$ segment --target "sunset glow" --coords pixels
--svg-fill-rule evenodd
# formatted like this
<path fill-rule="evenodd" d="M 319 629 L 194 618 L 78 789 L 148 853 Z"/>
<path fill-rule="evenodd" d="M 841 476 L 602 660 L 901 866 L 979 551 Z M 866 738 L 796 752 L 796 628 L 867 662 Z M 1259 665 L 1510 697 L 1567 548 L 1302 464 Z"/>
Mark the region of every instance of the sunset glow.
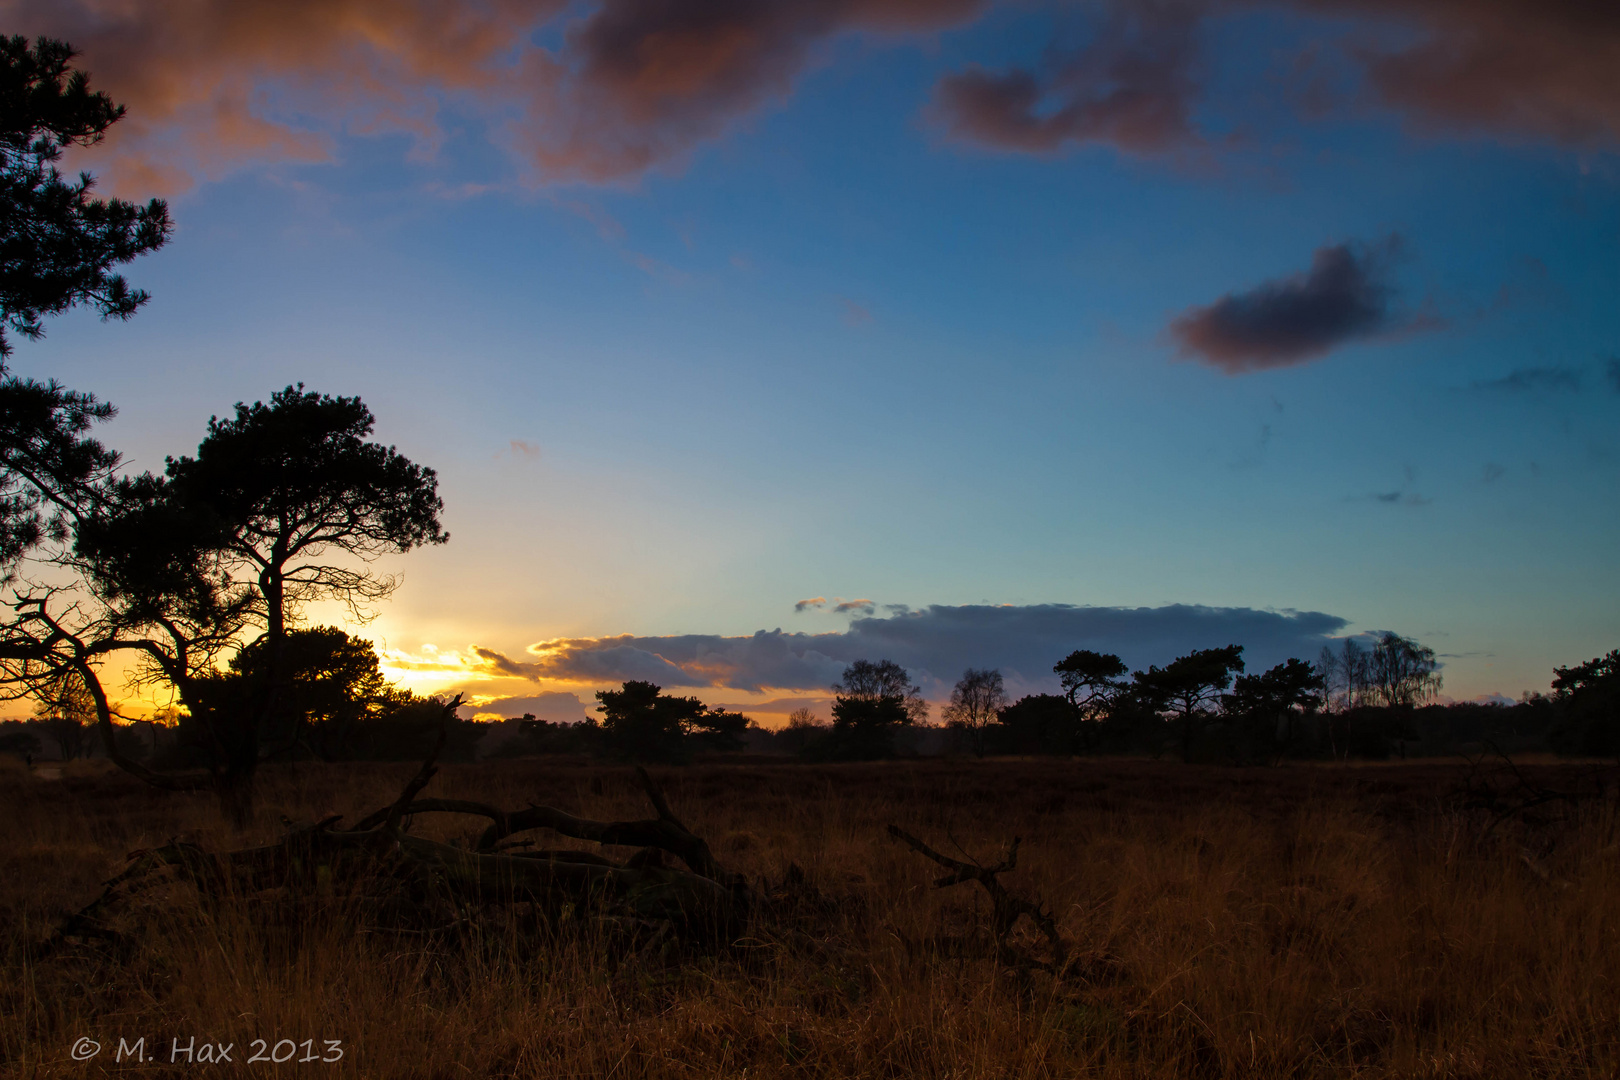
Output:
<path fill-rule="evenodd" d="M 106 142 L 74 154 L 110 194 L 170 197 L 173 242 L 128 271 L 154 299 L 128 324 L 72 312 L 15 350 L 12 371 L 95 393 L 120 409 L 100 435 L 138 472 L 195 449 L 210 418 L 292 384 L 365 398 L 383 442 L 437 471 L 450 541 L 378 562 L 404 582 L 364 625 L 340 610 L 310 613 L 375 642 L 388 678 L 421 693 L 463 693 L 479 715 L 580 719 L 598 691 L 637 678 L 778 724 L 794 707 L 823 710 L 842 667 L 861 657 L 902 662 L 936 705 L 966 667 L 998 667 L 1014 694 L 1052 691 L 1052 664 L 1075 648 L 1105 649 L 1140 667 L 1191 649 L 1242 643 L 1255 670 L 1354 634 L 1393 629 L 1435 648 L 1453 699 L 1546 691 L 1554 667 L 1598 656 L 1620 641 L 1620 425 L 1620 16 L 1605 7 L 1505 1 L 1192 3 L 803 0 L 771 4 L 212 0 L 183 4 L 3 0 L 9 31 L 69 39 L 95 83 L 129 108 Z"/>

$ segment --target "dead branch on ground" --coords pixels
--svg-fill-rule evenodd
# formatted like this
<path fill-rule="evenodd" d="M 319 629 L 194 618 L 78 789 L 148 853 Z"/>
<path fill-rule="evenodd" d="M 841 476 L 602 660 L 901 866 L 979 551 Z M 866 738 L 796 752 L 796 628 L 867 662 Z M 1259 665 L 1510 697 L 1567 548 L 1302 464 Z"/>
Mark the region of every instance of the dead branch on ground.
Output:
<path fill-rule="evenodd" d="M 185 842 L 132 853 L 130 867 L 108 882 L 101 896 L 63 923 L 56 939 L 118 936 L 105 920 L 121 903 L 164 876 L 194 884 L 200 896 L 247 895 L 283 890 L 297 896 L 347 896 L 365 899 L 370 912 L 387 912 L 396 923 L 432 911 L 466 911 L 470 906 L 527 904 L 555 919 L 567 915 L 675 933 L 685 939 L 709 943 L 730 941 L 749 911 L 752 893 L 745 879 L 720 867 L 703 839 L 692 833 L 672 812 L 661 790 L 645 769 L 638 769 L 639 780 L 657 816 L 643 821 L 607 822 L 580 818 L 556 808 L 537 806 L 510 812 L 477 802 L 416 798 L 434 777 L 453 708 L 448 708 L 438 743 L 395 801 L 342 830 L 336 816 L 292 831 L 270 846 L 213 854 Z M 454 813 L 486 818 L 491 822 L 474 850 L 408 834 L 406 820 L 421 813 Z M 517 850 L 507 837 L 542 828 L 569 838 L 640 849 L 621 862 L 596 853 L 568 850 Z M 684 869 L 665 863 L 665 852 L 686 864 Z"/>
<path fill-rule="evenodd" d="M 1594 766 L 1577 775 L 1574 787 L 1553 788 L 1537 781 L 1495 745 L 1490 747 L 1489 766 L 1485 753 L 1471 760 L 1469 772 L 1453 791 L 1453 800 L 1458 809 L 1483 811 L 1491 816 L 1483 835 L 1488 837 L 1506 822 L 1515 819 L 1525 825 L 1536 827 L 1548 825 L 1563 819 L 1583 805 L 1611 797 L 1617 792 L 1613 768 Z"/>
<path fill-rule="evenodd" d="M 1038 902 L 1031 902 L 1009 892 L 999 880 L 999 875 L 1015 870 L 1021 838 L 1014 838 L 1001 862 L 989 867 L 945 856 L 892 823 L 888 828 L 888 834 L 951 872 L 935 880 L 932 886 L 941 889 L 972 881 L 978 882 L 992 900 L 991 953 L 999 962 L 1021 970 L 1037 969 L 1055 973 L 1064 969 L 1068 956 L 1068 948 L 1059 935 L 1052 913 Z M 1015 926 L 1022 917 L 1028 917 L 1044 941 L 1049 958 L 1044 960 L 1016 947 L 1011 940 Z M 958 938 L 939 942 L 960 953 L 973 954 L 973 942 Z"/>

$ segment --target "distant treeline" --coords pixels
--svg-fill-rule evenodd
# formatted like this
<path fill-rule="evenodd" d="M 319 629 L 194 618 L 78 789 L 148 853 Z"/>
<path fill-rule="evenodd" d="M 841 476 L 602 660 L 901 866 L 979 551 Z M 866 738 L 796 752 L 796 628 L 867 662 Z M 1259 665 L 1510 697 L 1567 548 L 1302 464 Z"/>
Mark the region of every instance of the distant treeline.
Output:
<path fill-rule="evenodd" d="M 1433 651 L 1397 634 L 1384 634 L 1365 643 L 1347 638 L 1311 663 L 1295 658 L 1259 673 L 1246 673 L 1241 645 L 1195 650 L 1161 667 L 1131 672 L 1117 655 L 1078 649 L 1053 666 L 1063 692 L 1008 699 L 999 670 L 968 669 L 936 722 L 905 669 L 889 660 L 855 660 L 835 686 L 830 720 L 801 708 L 777 731 L 642 680 L 597 693 L 599 717 L 566 724 L 527 715 L 492 724 L 456 717 L 447 732 L 444 760 L 562 754 L 621 760 L 679 762 L 701 755 L 753 752 L 817 761 L 866 760 L 931 754 L 1068 756 L 1148 754 L 1192 761 L 1260 764 L 1289 759 L 1381 759 L 1494 751 L 1547 751 L 1580 756 L 1620 757 L 1620 651 L 1555 672 L 1551 691 L 1510 704 L 1436 703 L 1441 682 Z M 275 722 L 282 760 L 420 760 L 440 737 L 444 706 L 386 683 L 371 645 L 336 628 L 293 630 L 287 654 L 294 671 Z M 63 759 L 104 754 L 93 737 L 94 708 L 81 687 L 66 679 L 38 703 L 35 720 L 0 722 L 0 752 Z M 204 767 L 209 759 L 205 730 L 180 709 L 152 720 L 122 724 L 115 731 L 121 754 L 165 768 Z M 262 676 L 259 651 L 250 646 L 212 679 L 204 694 L 216 710 L 242 706 Z"/>

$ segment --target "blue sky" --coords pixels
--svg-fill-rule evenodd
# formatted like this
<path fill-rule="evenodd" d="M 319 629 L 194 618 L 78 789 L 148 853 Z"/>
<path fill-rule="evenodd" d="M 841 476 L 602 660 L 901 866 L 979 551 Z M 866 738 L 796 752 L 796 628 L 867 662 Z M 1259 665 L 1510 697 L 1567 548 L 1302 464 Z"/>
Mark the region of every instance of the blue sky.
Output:
<path fill-rule="evenodd" d="M 1563 9 L 1495 0 L 1467 27 L 1445 0 L 1394 17 L 1382 3 L 1213 5 L 782 3 L 811 12 L 742 84 L 680 84 L 651 106 L 593 78 L 590 27 L 671 20 L 665 5 L 617 0 L 605 5 L 401 6 L 402 40 L 448 16 L 508 32 L 504 47 L 548 58 L 574 80 L 542 94 L 421 69 L 432 42 L 366 46 L 377 85 L 320 94 L 349 52 L 286 56 L 266 44 L 278 30 L 219 19 L 182 38 L 138 13 L 127 26 L 88 3 L 10 5 L 14 26 L 74 40 L 96 82 L 130 104 L 129 134 L 76 160 L 124 195 L 168 194 L 178 227 L 171 245 L 128 272 L 154 299 L 127 325 L 71 314 L 16 351 L 12 369 L 92 391 L 121 408 L 105 437 L 141 469 L 196 446 L 208 417 L 292 383 L 366 399 L 383 439 L 439 471 L 452 543 L 398 560 L 406 584 L 367 629 L 417 687 L 470 689 L 497 714 L 537 695 L 588 692 L 642 668 L 521 668 L 533 643 L 635 635 L 636 655 L 673 656 L 688 635 L 833 634 L 803 647 L 841 663 L 851 616 L 796 600 L 872 600 L 865 634 L 953 622 L 952 647 L 904 646 L 927 691 L 943 694 L 976 640 L 1029 691 L 1069 648 L 1101 645 L 1072 613 L 1008 653 L 997 605 L 1177 609 L 1109 625 L 1129 663 L 1164 663 L 1163 650 L 1222 645 L 1263 611 L 1331 616 L 1293 629 L 1302 653 L 1327 635 L 1393 629 L 1435 647 L 1454 697 L 1545 689 L 1554 665 L 1580 662 L 1620 644 L 1616 493 L 1620 470 L 1620 65 L 1616 21 L 1570 30 Z M 1437 42 L 1464 56 L 1492 34 L 1562 48 L 1585 82 L 1523 66 L 1512 86 L 1470 85 L 1467 64 L 1402 83 L 1366 56 L 1418 63 Z M 943 80 L 981 71 L 994 91 L 1015 67 L 1048 79 L 1046 97 L 1016 124 L 947 114 Z M 1363 316 L 1308 317 L 1309 347 L 1277 343 L 1320 251 L 1340 250 L 1361 291 L 1324 302 L 1363 301 Z M 815 696 L 815 688 L 704 674 L 686 666 L 695 693 L 748 707 Z M 565 151 L 526 150 L 521 128 L 583 114 Z M 1122 86 L 1158 102 L 1152 124 L 1096 117 Z M 298 146 L 240 138 L 217 115 L 233 109 Z M 716 37 L 733 5 L 704 2 L 694 34 Z M 138 62 L 118 45 L 138 30 L 160 44 Z M 1251 663 L 1280 661 L 1287 635 L 1251 652 Z M 183 91 L 153 89 L 177 69 L 195 74 Z M 348 6 L 390 27 L 388 9 L 356 0 Z M 637 37 L 640 63 L 673 38 Z M 504 675 L 473 644 L 517 665 Z"/>

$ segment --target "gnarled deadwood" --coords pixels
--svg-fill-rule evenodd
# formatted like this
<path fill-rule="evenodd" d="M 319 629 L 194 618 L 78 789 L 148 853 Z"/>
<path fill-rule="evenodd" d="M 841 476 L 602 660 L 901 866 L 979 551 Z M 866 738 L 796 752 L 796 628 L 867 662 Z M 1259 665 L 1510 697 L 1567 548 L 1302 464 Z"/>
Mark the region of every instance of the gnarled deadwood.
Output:
<path fill-rule="evenodd" d="M 400 817 L 423 813 L 453 813 L 486 818 L 491 822 L 478 840 L 476 851 L 493 854 L 498 843 L 515 834 L 535 829 L 547 829 L 573 839 L 586 840 L 606 846 L 625 846 L 663 850 L 681 859 L 693 873 L 734 889 L 747 886 L 743 879 L 719 866 L 705 840 L 692 833 L 671 811 L 664 794 L 644 768 L 637 767 L 637 775 L 658 817 L 647 820 L 606 822 L 582 818 L 550 806 L 534 806 L 510 812 L 479 802 L 448 799 L 418 799 L 403 807 Z M 357 831 L 384 825 L 399 804 L 367 814 L 355 827 Z"/>
<path fill-rule="evenodd" d="M 731 941 L 750 907 L 751 892 L 744 878 L 720 868 L 703 840 L 690 832 L 672 813 L 662 792 L 643 769 L 638 775 L 659 817 L 644 822 L 598 822 L 542 806 L 509 813 L 479 802 L 416 798 L 436 774 L 435 760 L 444 743 L 443 730 L 436 746 L 394 802 L 361 820 L 354 829 L 336 829 L 336 816 L 292 831 L 276 844 L 213 855 L 186 843 L 134 854 L 129 868 L 107 883 L 102 896 L 63 925 L 57 936 L 106 936 L 100 917 L 127 887 L 135 887 L 164 868 L 172 868 L 207 895 L 286 888 L 294 892 L 325 891 L 342 881 L 347 892 L 398 889 L 403 881 L 427 886 L 427 894 L 482 904 L 533 903 L 546 909 L 662 923 L 700 940 Z M 404 818 L 426 812 L 463 813 L 492 821 L 476 851 L 405 833 Z M 621 864 L 591 852 L 546 850 L 499 852 L 494 845 L 514 832 L 544 827 L 572 838 L 643 849 Z M 689 869 L 664 865 L 658 851 L 679 857 Z M 446 730 L 454 705 L 446 708 Z"/>
<path fill-rule="evenodd" d="M 1055 971 L 1062 969 L 1067 959 L 1067 947 L 1059 936 L 1053 916 L 1044 906 L 1013 895 L 1000 883 L 998 875 L 1015 870 L 1021 838 L 1014 838 L 1001 862 L 988 867 L 944 855 L 895 825 L 890 824 L 887 831 L 891 836 L 951 872 L 933 882 L 935 888 L 944 888 L 976 880 L 990 896 L 992 903 L 992 933 L 996 956 L 1003 962 L 1018 967 L 1038 967 Z M 1049 964 L 1020 953 L 1011 946 L 1009 937 L 1019 918 L 1028 916 L 1044 939 L 1052 959 Z"/>

